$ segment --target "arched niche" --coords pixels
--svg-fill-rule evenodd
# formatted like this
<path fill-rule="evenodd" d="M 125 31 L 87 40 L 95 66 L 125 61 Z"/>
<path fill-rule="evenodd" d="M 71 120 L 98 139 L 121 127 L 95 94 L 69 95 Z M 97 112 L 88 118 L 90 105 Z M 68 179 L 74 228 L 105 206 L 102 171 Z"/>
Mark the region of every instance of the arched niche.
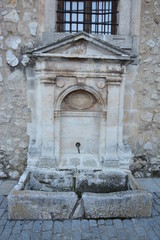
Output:
<path fill-rule="evenodd" d="M 63 100 L 61 104 L 61 110 L 64 111 L 97 111 L 97 112 L 101 110 L 101 108 L 100 104 L 97 100 L 95 96 L 89 92 L 84 90 L 77 90 L 67 94 L 67 95 Z"/>
<path fill-rule="evenodd" d="M 81 166 L 86 167 L 91 166 L 95 167 L 99 166 L 100 141 L 103 137 L 101 135 L 101 118 L 102 106 L 98 99 L 91 93 L 83 89 L 79 89 L 71 92 L 67 94 L 64 98 L 61 103 L 60 118 L 60 157 L 61 161 L 60 164 L 61 166 L 76 167 Z M 77 144 L 79 144 L 79 149 L 77 145 Z"/>

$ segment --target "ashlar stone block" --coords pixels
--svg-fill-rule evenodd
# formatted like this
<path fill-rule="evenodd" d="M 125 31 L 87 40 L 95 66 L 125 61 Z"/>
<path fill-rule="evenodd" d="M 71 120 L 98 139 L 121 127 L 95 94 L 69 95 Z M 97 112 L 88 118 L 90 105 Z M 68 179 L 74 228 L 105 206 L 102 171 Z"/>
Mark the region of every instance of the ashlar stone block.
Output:
<path fill-rule="evenodd" d="M 10 219 L 63 219 L 68 219 L 70 216 L 76 203 L 78 198 L 76 194 L 73 192 L 48 192 L 32 191 L 32 195 L 29 190 L 28 192 L 27 190 L 17 194 L 17 191 L 13 191 L 12 194 L 8 198 L 9 210 L 8 208 L 9 212 Z"/>
<path fill-rule="evenodd" d="M 86 218 L 113 218 L 117 217 L 121 218 L 121 217 L 125 218 L 136 217 L 146 217 L 151 215 L 151 195 L 148 193 L 137 190 L 135 191 L 126 191 L 114 193 L 103 194 L 87 193 L 83 193 L 82 198 L 84 203 L 85 215 Z"/>

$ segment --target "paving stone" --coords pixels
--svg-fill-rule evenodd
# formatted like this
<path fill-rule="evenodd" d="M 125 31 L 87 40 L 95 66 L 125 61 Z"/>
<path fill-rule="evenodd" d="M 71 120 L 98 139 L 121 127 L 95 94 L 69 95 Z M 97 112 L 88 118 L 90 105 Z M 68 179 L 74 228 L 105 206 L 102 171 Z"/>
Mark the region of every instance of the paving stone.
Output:
<path fill-rule="evenodd" d="M 96 240 L 100 240 L 100 238 L 98 237 L 92 237 L 92 239 Z"/>
<path fill-rule="evenodd" d="M 6 209 L 8 205 L 6 196 L 4 199 L 3 197 L 3 200 L 1 204 L 0 208 L 5 208 Z"/>
<path fill-rule="evenodd" d="M 89 225 L 92 226 L 97 226 L 97 221 L 95 220 L 89 220 Z"/>
<path fill-rule="evenodd" d="M 113 223 L 116 229 L 124 229 L 124 227 L 122 221 L 119 219 L 115 219 L 114 221 L 113 219 Z"/>
<path fill-rule="evenodd" d="M 8 213 L 6 209 L 4 213 L 1 218 L 2 219 L 8 219 Z"/>
<path fill-rule="evenodd" d="M 11 240 L 20 240 L 20 234 L 16 233 L 17 234 L 11 234 L 10 238 L 8 239 Z"/>
<path fill-rule="evenodd" d="M 148 219 L 146 219 L 142 218 L 144 219 L 139 219 L 138 224 L 139 222 L 139 226 L 148 227 Z"/>
<path fill-rule="evenodd" d="M 111 220 L 105 220 L 105 224 L 108 226 L 113 225 L 113 221 Z"/>
<path fill-rule="evenodd" d="M 32 221 L 24 221 L 23 228 L 23 230 L 31 230 L 33 227 L 34 222 Z M 43 223 L 43 225 L 44 225 L 44 224 Z"/>
<path fill-rule="evenodd" d="M 152 178 L 152 179 L 160 188 L 160 178 Z"/>
<path fill-rule="evenodd" d="M 13 231 L 11 231 L 15 234 L 20 233 L 23 227 L 23 223 L 24 225 L 23 221 L 16 221 L 15 226 L 14 224 Z"/>
<path fill-rule="evenodd" d="M 48 231 L 53 229 L 53 221 L 49 220 L 50 221 L 46 220 L 48 221 L 44 221 L 42 225 L 42 231 Z"/>
<path fill-rule="evenodd" d="M 140 236 L 145 236 L 146 234 L 145 230 L 143 229 L 145 228 L 139 227 L 136 226 L 135 229 L 136 233 Z"/>
<path fill-rule="evenodd" d="M 102 225 L 106 223 L 105 222 L 102 218 L 101 220 L 98 220 L 98 225 Z"/>
<path fill-rule="evenodd" d="M 98 226 L 100 233 L 103 233 L 107 231 L 107 226 L 105 225 L 100 225 Z"/>
<path fill-rule="evenodd" d="M 91 232 L 85 232 L 87 231 L 83 232 L 82 231 L 81 238 L 83 240 L 87 240 L 92 238 Z"/>
<path fill-rule="evenodd" d="M 148 223 L 151 227 L 154 226 L 155 222 L 155 219 L 154 221 L 155 218 L 150 218 L 149 220 L 148 218 Z"/>
<path fill-rule="evenodd" d="M 89 221 L 87 220 L 81 220 L 81 226 L 82 230 L 89 229 Z"/>
<path fill-rule="evenodd" d="M 72 232 L 68 233 L 67 234 L 65 233 L 63 234 L 63 238 L 61 239 L 67 240 L 71 240 L 72 238 Z"/>
<path fill-rule="evenodd" d="M 133 225 L 135 226 L 139 226 L 139 219 L 133 218 L 132 221 Z"/>
<path fill-rule="evenodd" d="M 156 204 L 155 203 L 154 207 L 157 212 L 160 213 L 160 205 Z"/>
<path fill-rule="evenodd" d="M 1 204 L 4 198 L 4 196 L 0 195 L 0 206 L 1 208 Z"/>
<path fill-rule="evenodd" d="M 31 232 L 31 239 L 35 240 L 39 240 L 41 237 L 41 233 L 39 232 Z"/>
<path fill-rule="evenodd" d="M 133 227 L 134 226 L 132 220 L 125 219 L 124 221 L 123 219 L 123 224 L 126 229 L 130 227 Z"/>
<path fill-rule="evenodd" d="M 71 220 L 64 220 L 63 223 L 63 231 L 66 232 L 71 232 L 72 227 L 72 223 Z"/>
<path fill-rule="evenodd" d="M 81 240 L 81 233 L 77 231 L 73 231 L 75 232 L 72 232 L 72 240 Z"/>
<path fill-rule="evenodd" d="M 5 226 L 0 226 L 0 235 L 2 231 L 3 231 L 4 227 Z"/>
<path fill-rule="evenodd" d="M 4 209 L 0 209 L 0 217 L 2 217 L 6 210 L 3 208 Z"/>
<path fill-rule="evenodd" d="M 9 195 L 8 194 L 13 188 L 17 183 L 17 181 L 9 180 L 5 181 L 0 185 L 0 192 L 1 194 L 7 196 L 5 195 Z"/>
<path fill-rule="evenodd" d="M 66 233 L 65 234 L 63 237 L 64 240 L 71 240 L 71 232 L 70 234 Z"/>
<path fill-rule="evenodd" d="M 152 216 L 158 216 L 159 214 L 155 208 L 154 207 L 153 205 L 152 210 Z"/>
<path fill-rule="evenodd" d="M 16 222 L 14 221 L 7 221 L 5 225 L 5 229 L 12 228 L 13 228 Z"/>
<path fill-rule="evenodd" d="M 160 199 L 157 197 L 156 197 L 152 200 L 153 202 L 154 205 L 155 203 L 154 207 L 155 205 L 159 206 L 160 204 Z"/>
<path fill-rule="evenodd" d="M 153 230 L 157 235 L 158 236 L 160 236 L 160 228 L 159 227 L 156 227 L 152 228 Z"/>
<path fill-rule="evenodd" d="M 59 221 L 55 221 L 54 226 L 54 233 L 61 233 L 63 229 L 63 223 Z"/>
<path fill-rule="evenodd" d="M 160 198 L 158 197 L 157 196 L 156 202 L 159 206 L 160 204 Z"/>
<path fill-rule="evenodd" d="M 109 238 L 112 240 L 117 240 L 117 238 Z"/>
<path fill-rule="evenodd" d="M 107 230 L 109 237 L 114 238 L 112 237 L 117 237 L 117 234 L 115 229 L 114 226 L 107 226 Z"/>
<path fill-rule="evenodd" d="M 139 236 L 139 240 L 149 240 L 148 236 Z"/>
<path fill-rule="evenodd" d="M 7 220 L 8 219 L 1 219 L 0 222 L 0 226 L 4 226 L 6 224 Z"/>
<path fill-rule="evenodd" d="M 64 232 L 63 236 L 63 240 L 70 240 L 72 237 L 72 233 L 70 232 L 71 233 L 67 232 L 67 233 Z"/>
<path fill-rule="evenodd" d="M 156 233 L 151 229 L 150 228 L 148 232 L 148 229 L 146 229 L 146 232 L 149 239 L 151 240 L 155 239 L 153 240 L 159 240 L 159 237 L 157 237 Z"/>
<path fill-rule="evenodd" d="M 153 178 L 139 178 L 137 179 L 141 186 L 146 190 L 152 192 L 158 192 L 159 190 L 159 185 L 158 187 L 157 183 L 156 183 L 151 179 Z"/>
<path fill-rule="evenodd" d="M 81 224 L 80 220 L 72 220 L 72 230 L 75 231 L 73 230 L 77 231 L 81 229 Z"/>
<path fill-rule="evenodd" d="M 160 190 L 158 191 L 156 191 L 155 193 L 160 199 Z"/>
<path fill-rule="evenodd" d="M 135 233 L 134 234 L 130 234 L 129 237 L 130 237 L 129 240 L 140 240 L 139 236 Z"/>
<path fill-rule="evenodd" d="M 160 227 L 160 217 L 158 216 L 157 216 L 153 218 L 153 222 L 155 222 L 156 221 L 159 225 Z"/>
<path fill-rule="evenodd" d="M 129 235 L 125 230 L 119 229 L 117 231 L 118 239 L 123 240 L 128 240 L 129 239 Z"/>
<path fill-rule="evenodd" d="M 101 240 L 109 240 L 110 239 L 107 232 L 106 232 L 102 234 L 101 235 Z M 112 239 L 113 239 L 113 238 L 112 237 Z"/>
<path fill-rule="evenodd" d="M 137 234 L 134 227 L 128 227 L 130 228 L 126 229 L 127 232 L 132 235 Z"/>
<path fill-rule="evenodd" d="M 146 227 L 149 228 L 150 227 L 149 224 L 148 220 L 151 218 L 146 219 L 148 218 L 144 219 L 136 219 L 132 220 L 135 222 L 133 222 L 136 229 L 137 228 L 140 229 L 138 228 L 142 229 Z"/>
<path fill-rule="evenodd" d="M 58 235 L 56 234 L 52 236 L 52 240 L 60 240 L 65 239 L 61 236 L 63 235 Z"/>
<path fill-rule="evenodd" d="M 30 239 L 31 233 L 29 230 L 23 230 L 20 237 L 22 238 L 20 239 L 26 240 Z"/>
<path fill-rule="evenodd" d="M 42 227 L 42 221 L 35 221 L 33 225 L 33 230 L 32 228 L 33 232 L 40 232 Z"/>
<path fill-rule="evenodd" d="M 12 229 L 5 229 L 5 227 L 1 234 L 1 236 L 0 236 L 2 240 L 8 240 L 12 231 Z"/>
<path fill-rule="evenodd" d="M 154 200 L 160 199 L 159 198 L 156 193 L 154 193 L 153 192 L 152 197 Z"/>
<path fill-rule="evenodd" d="M 42 239 L 45 240 L 50 240 L 52 236 L 52 231 L 51 230 L 49 231 L 42 232 L 42 233 L 41 236 L 42 234 Z"/>
<path fill-rule="evenodd" d="M 91 228 L 90 226 L 90 231 L 92 236 L 97 237 L 97 238 L 100 237 L 100 232 L 98 228 L 94 226 L 92 226 Z"/>

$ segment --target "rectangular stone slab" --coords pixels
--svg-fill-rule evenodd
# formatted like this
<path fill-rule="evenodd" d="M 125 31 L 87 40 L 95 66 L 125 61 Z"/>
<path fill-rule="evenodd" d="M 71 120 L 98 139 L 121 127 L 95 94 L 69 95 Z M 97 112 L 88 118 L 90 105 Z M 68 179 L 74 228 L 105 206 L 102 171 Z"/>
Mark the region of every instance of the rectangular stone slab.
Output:
<path fill-rule="evenodd" d="M 103 193 L 107 193 L 121 191 L 128 190 L 127 182 L 128 176 L 126 172 L 118 171 L 112 171 L 108 172 L 103 171 L 103 172 L 94 173 L 94 175 L 93 176 L 86 174 L 82 174 L 78 177 L 76 179 L 76 191 L 84 192 Z"/>
<path fill-rule="evenodd" d="M 74 208 L 78 199 L 77 195 L 73 192 L 56 192 L 24 191 L 18 191 L 14 190 L 9 194 L 8 199 L 8 205 L 9 219 L 68 219 L 73 211 Z"/>
<path fill-rule="evenodd" d="M 144 191 L 137 190 L 135 191 L 126 191 L 114 193 L 101 194 L 97 193 L 84 193 L 83 192 L 82 197 L 84 204 L 85 217 L 88 218 L 116 218 L 114 217 L 122 218 L 143 217 L 150 217 L 151 215 L 151 201 L 152 197 L 151 194 Z"/>

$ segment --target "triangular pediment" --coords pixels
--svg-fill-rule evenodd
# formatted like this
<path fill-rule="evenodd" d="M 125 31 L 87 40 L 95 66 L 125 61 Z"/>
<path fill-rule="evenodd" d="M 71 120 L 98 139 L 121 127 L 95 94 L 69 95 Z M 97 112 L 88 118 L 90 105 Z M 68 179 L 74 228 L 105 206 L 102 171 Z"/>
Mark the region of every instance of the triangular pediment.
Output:
<path fill-rule="evenodd" d="M 66 37 L 58 41 L 44 46 L 33 50 L 33 51 L 29 53 L 33 56 L 48 57 L 56 57 L 75 58 L 86 58 L 107 59 L 127 60 L 131 60 L 130 54 L 122 49 L 106 41 L 101 40 L 97 37 L 93 37 L 92 35 L 82 32 L 82 33 L 75 34 L 68 37 Z"/>

